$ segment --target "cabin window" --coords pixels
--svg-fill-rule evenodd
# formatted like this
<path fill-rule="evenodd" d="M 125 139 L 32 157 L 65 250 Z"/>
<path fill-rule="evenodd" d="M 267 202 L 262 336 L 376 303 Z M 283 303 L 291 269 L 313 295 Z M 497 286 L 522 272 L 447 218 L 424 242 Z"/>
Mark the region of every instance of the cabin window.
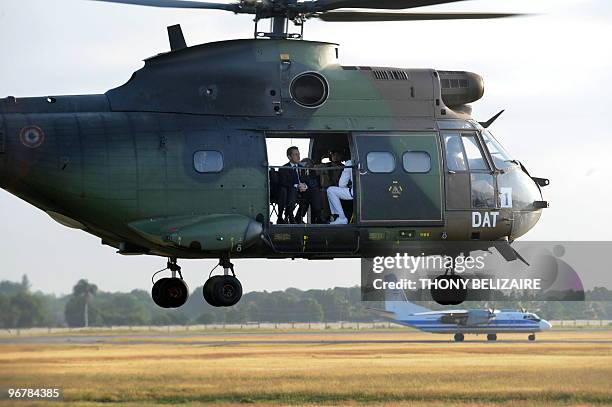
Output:
<path fill-rule="evenodd" d="M 223 157 L 221 152 L 212 150 L 206 150 L 202 151 L 196 151 L 194 154 L 194 167 L 197 172 L 202 173 L 212 173 L 221 172 L 223 168 Z"/>
<path fill-rule="evenodd" d="M 486 130 L 482 131 L 482 135 L 485 145 L 490 153 L 492 158 L 495 165 L 498 169 L 504 169 L 514 165 L 512 157 L 510 155 L 498 141 L 493 137 L 491 133 Z"/>
<path fill-rule="evenodd" d="M 408 151 L 403 154 L 403 167 L 406 172 L 411 173 L 428 173 L 431 169 L 431 157 L 428 152 L 422 151 Z"/>
<path fill-rule="evenodd" d="M 374 173 L 392 173 L 395 169 L 395 159 L 394 155 L 389 152 L 369 152 L 366 158 L 368 170 Z"/>
<path fill-rule="evenodd" d="M 476 136 L 472 135 L 468 136 L 463 136 L 462 138 L 468 163 L 469 170 L 488 170 L 487 165 L 483 157 L 482 151 L 481 151 L 477 141 Z"/>
<path fill-rule="evenodd" d="M 461 142 L 461 137 L 457 135 L 450 136 L 445 136 L 445 145 L 447 165 L 448 169 L 452 171 L 466 171 L 467 169 L 466 159 Z"/>

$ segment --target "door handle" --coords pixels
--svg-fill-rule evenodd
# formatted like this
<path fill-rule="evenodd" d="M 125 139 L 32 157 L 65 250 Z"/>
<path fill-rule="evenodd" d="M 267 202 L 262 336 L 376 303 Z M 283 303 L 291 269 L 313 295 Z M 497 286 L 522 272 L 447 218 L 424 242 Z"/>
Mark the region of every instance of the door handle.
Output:
<path fill-rule="evenodd" d="M 448 174 L 456 174 L 456 171 L 450 170 L 448 170 Z"/>

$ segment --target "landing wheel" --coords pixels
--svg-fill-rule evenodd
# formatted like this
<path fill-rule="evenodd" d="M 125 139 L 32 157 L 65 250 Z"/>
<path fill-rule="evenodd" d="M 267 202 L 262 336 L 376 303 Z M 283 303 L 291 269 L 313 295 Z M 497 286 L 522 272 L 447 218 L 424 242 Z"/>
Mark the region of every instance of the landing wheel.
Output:
<path fill-rule="evenodd" d="M 157 282 L 153 282 L 152 293 L 152 298 L 156 305 L 163 308 L 177 308 L 185 304 L 189 295 L 189 290 L 187 285 L 183 279 L 180 266 L 178 266 L 176 258 L 169 258 L 168 260 L 167 267 L 155 273 L 152 278 L 154 281 L 155 275 L 169 269 L 172 273 L 172 278 L 160 278 Z M 180 278 L 176 277 L 177 272 Z"/>
<path fill-rule="evenodd" d="M 215 306 L 219 306 L 215 301 L 213 295 L 213 288 L 212 288 L 216 283 L 218 280 L 223 278 L 223 276 L 218 275 L 210 278 L 205 282 L 203 289 L 203 294 L 205 301 L 211 305 Z"/>
<path fill-rule="evenodd" d="M 466 300 L 468 292 L 467 289 L 461 288 L 432 288 L 430 290 L 432 299 L 436 302 L 442 305 L 456 305 L 460 304 Z M 435 279 L 437 286 L 435 287 L 451 287 L 456 286 L 461 287 L 461 281 L 465 279 L 459 275 L 455 274 L 453 270 L 449 270 L 443 275 L 437 276 Z"/>
<path fill-rule="evenodd" d="M 487 340 L 490 341 L 496 341 L 497 339 L 497 335 L 495 334 L 488 334 L 487 336 Z"/>
<path fill-rule="evenodd" d="M 531 341 L 535 341 L 536 337 L 535 334 L 531 334 L 528 336 L 528 340 Z"/>
<path fill-rule="evenodd" d="M 219 275 L 208 279 L 203 288 L 203 295 L 205 300 L 211 305 L 217 307 L 227 307 L 232 306 L 239 302 L 242 296 L 242 287 L 240 282 L 236 277 L 228 275 L 221 276 Z"/>
<path fill-rule="evenodd" d="M 179 278 L 162 278 L 153 285 L 152 292 L 153 301 L 159 306 L 163 308 L 178 308 L 185 304 L 189 295 L 189 290 L 185 281 Z"/>
<path fill-rule="evenodd" d="M 233 265 L 229 260 L 229 258 L 221 258 L 220 263 L 219 263 L 224 269 L 224 275 L 219 275 L 211 277 L 207 280 L 203 288 L 203 295 L 205 300 L 211 305 L 217 307 L 227 307 L 232 306 L 239 302 L 242 296 L 242 286 L 240 282 L 235 276 Z M 231 271 L 232 275 L 229 274 Z"/>
<path fill-rule="evenodd" d="M 454 340 L 457 342 L 462 342 L 464 339 L 464 335 L 461 333 L 456 333 L 454 336 Z"/>

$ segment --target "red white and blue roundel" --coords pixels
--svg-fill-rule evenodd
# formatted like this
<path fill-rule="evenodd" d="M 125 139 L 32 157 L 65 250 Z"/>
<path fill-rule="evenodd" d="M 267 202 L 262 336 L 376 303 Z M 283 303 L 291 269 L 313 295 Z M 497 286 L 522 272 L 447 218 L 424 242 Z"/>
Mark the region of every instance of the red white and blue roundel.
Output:
<path fill-rule="evenodd" d="M 43 130 L 37 126 L 32 125 L 25 127 L 21 130 L 20 135 L 20 139 L 22 144 L 27 147 L 32 148 L 36 148 L 43 144 L 45 136 Z"/>

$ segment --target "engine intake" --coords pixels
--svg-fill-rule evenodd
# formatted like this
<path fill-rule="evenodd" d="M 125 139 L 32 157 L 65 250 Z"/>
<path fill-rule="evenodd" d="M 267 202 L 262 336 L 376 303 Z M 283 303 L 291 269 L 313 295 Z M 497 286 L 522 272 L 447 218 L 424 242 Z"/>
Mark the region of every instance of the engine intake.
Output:
<path fill-rule="evenodd" d="M 484 93 L 484 83 L 483 78 L 479 75 L 471 72 L 459 71 L 438 71 L 440 81 L 442 98 L 445 105 L 452 108 L 453 107 L 469 104 L 481 99 Z"/>

